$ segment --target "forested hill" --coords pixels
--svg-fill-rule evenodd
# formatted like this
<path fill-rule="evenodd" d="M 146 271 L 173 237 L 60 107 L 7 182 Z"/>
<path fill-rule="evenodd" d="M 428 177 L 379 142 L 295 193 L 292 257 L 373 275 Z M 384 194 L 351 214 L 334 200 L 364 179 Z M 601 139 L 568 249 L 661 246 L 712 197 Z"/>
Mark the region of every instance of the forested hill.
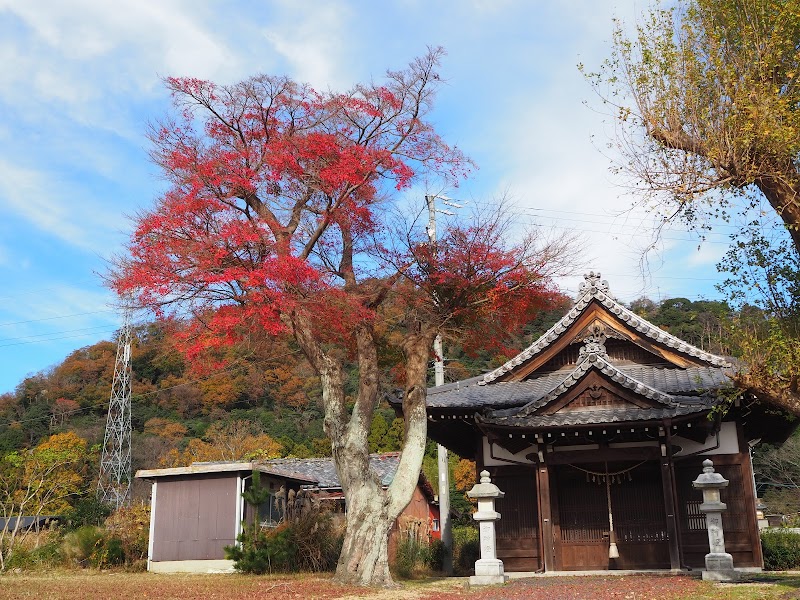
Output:
<path fill-rule="evenodd" d="M 132 411 L 134 468 L 187 464 L 193 460 L 222 460 L 293 455 L 299 457 L 327 455 L 330 448 L 323 431 L 319 383 L 299 352 L 287 339 L 274 339 L 254 347 L 232 347 L 214 368 L 199 370 L 188 366 L 176 344 L 176 336 L 162 323 L 147 323 L 135 327 L 132 357 L 133 384 Z M 101 444 L 114 369 L 116 342 L 105 341 L 74 351 L 62 363 L 22 381 L 14 392 L 0 396 L 0 454 L 34 446 L 53 433 L 72 431 L 92 445 Z M 658 304 L 646 299 L 636 300 L 631 307 L 641 315 L 687 341 L 714 352 L 729 353 L 729 348 L 722 342 L 723 320 L 732 313 L 725 303 L 674 298 Z M 463 379 L 499 365 L 508 357 L 484 352 L 469 353 L 461 348 L 448 344 L 446 370 L 448 380 Z M 387 405 L 378 410 L 370 438 L 373 451 L 397 450 L 403 428 Z M 569 304 L 565 298 L 559 309 L 543 314 L 512 342 L 509 352 L 525 347 L 562 316 Z M 388 355 L 383 385 L 387 393 L 396 387 Z"/>

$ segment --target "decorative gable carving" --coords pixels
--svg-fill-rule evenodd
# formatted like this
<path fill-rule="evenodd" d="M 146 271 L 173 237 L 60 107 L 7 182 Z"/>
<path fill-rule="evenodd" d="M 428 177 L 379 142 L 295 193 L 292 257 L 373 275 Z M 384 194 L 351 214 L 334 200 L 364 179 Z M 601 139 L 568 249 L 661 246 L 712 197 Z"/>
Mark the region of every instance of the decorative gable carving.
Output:
<path fill-rule="evenodd" d="M 604 358 L 608 357 L 605 345 L 606 338 L 605 327 L 597 322 L 587 328 L 587 336 L 583 339 L 584 345 L 580 348 L 579 355 L 579 362 L 583 360 L 587 355 L 592 353 Z"/>
<path fill-rule="evenodd" d="M 595 384 L 588 387 L 573 400 L 559 411 L 587 410 L 608 408 L 625 406 L 630 404 L 603 386 Z"/>
<path fill-rule="evenodd" d="M 557 397 L 542 405 L 537 414 L 551 414 L 566 412 L 601 410 L 612 408 L 651 408 L 660 404 L 659 402 L 641 395 L 606 378 L 601 372 L 594 371 L 587 374 L 583 380 L 570 389 L 565 390 Z"/>
<path fill-rule="evenodd" d="M 580 331 L 572 340 L 573 344 L 586 342 L 590 338 L 596 336 L 601 335 L 606 339 L 615 339 L 629 341 L 630 337 L 615 329 L 599 319 L 595 319 L 591 324 Z"/>

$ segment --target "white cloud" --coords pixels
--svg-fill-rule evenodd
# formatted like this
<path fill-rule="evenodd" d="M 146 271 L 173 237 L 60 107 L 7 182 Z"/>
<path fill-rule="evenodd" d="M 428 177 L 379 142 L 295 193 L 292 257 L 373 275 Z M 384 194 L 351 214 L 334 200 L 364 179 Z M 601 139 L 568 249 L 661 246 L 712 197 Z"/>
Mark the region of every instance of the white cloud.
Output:
<path fill-rule="evenodd" d="M 38 229 L 48 233 L 76 247 L 97 252 L 107 252 L 110 238 L 115 235 L 115 229 L 120 227 L 124 221 L 118 213 L 105 210 L 88 198 L 85 190 L 79 190 L 59 180 L 58 176 L 14 165 L 0 158 L 0 209 L 22 218 Z"/>
<path fill-rule="evenodd" d="M 287 61 L 295 78 L 320 89 L 331 87 L 335 89 L 347 89 L 353 84 L 352 72 L 349 72 L 348 51 L 350 38 L 347 25 L 352 9 L 339 2 L 308 2 L 300 4 L 296 2 L 285 1 L 280 3 L 282 9 L 262 32 L 264 36 L 278 53 Z"/>

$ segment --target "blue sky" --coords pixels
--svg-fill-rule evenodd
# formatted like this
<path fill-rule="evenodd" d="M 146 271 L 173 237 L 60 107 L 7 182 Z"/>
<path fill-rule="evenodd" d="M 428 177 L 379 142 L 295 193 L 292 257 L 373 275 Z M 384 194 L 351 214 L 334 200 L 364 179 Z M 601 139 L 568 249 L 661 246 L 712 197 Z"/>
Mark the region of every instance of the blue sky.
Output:
<path fill-rule="evenodd" d="M 147 158 L 146 123 L 164 115 L 170 105 L 159 78 L 176 74 L 230 83 L 259 72 L 288 75 L 321 88 L 346 89 L 358 81 L 380 77 L 386 68 L 400 68 L 430 45 L 442 45 L 449 51 L 442 68 L 446 81 L 432 117 L 447 140 L 462 147 L 481 168 L 450 197 L 482 202 L 508 194 L 520 221 L 582 233 L 586 266 L 602 271 L 618 298 L 716 297 L 714 265 L 726 247 L 724 234 L 714 234 L 698 249 L 697 239 L 680 230 L 668 231 L 650 262 L 650 276 L 640 275 L 641 250 L 650 240 L 647 216 L 638 211 L 618 217 L 633 201 L 610 175 L 608 158 L 600 151 L 610 134 L 592 91 L 576 68 L 578 61 L 595 68 L 608 53 L 613 16 L 634 22 L 637 4 L 596 0 L 561 2 L 494 0 L 386 0 L 254 1 L 0 0 L 0 215 L 0 393 L 11 390 L 25 377 L 59 362 L 73 350 L 110 337 L 121 321 L 100 278 L 110 257 L 121 250 L 132 225 L 129 216 L 150 205 L 164 186 Z M 579 273 L 561 282 L 566 289 L 576 289 Z"/>

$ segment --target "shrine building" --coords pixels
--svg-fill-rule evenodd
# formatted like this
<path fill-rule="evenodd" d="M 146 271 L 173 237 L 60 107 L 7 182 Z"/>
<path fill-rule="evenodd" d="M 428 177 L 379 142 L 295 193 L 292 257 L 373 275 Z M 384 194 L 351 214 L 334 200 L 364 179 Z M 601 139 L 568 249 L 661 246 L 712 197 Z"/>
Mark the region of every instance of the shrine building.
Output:
<path fill-rule="evenodd" d="M 692 346 L 638 316 L 615 299 L 600 274 L 590 273 L 581 284 L 576 302 L 566 315 L 528 348 L 498 368 L 483 375 L 428 390 L 429 437 L 463 457 L 475 459 L 478 471 L 486 469 L 506 497 L 498 501 L 497 552 L 507 571 L 543 571 L 702 568 L 709 548 L 701 495 L 690 483 L 702 472 L 701 462 L 709 458 L 730 484 L 722 493 L 725 542 L 736 567 L 763 567 L 750 448 L 757 442 L 781 443 L 794 428 L 784 414 L 733 386 L 734 360 Z"/>

